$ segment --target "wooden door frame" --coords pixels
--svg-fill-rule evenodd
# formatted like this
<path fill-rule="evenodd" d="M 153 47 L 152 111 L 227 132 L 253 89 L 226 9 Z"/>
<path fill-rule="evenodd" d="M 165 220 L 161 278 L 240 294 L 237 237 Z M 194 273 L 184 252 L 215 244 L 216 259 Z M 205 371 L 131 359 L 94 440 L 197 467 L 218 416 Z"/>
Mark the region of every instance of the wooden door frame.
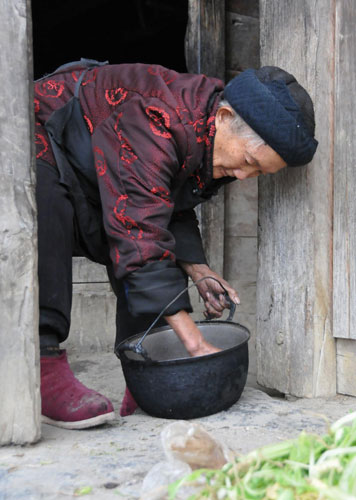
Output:
<path fill-rule="evenodd" d="M 337 389 L 340 393 L 356 396 L 356 235 L 356 204 L 355 199 L 356 177 L 355 173 L 356 145 L 353 136 L 356 123 L 355 114 L 352 110 L 356 94 L 355 58 L 356 54 L 356 39 L 354 27 L 356 18 L 353 0 L 335 0 L 335 115 L 334 138 L 334 214 L 333 225 L 334 231 L 333 264 L 333 334 L 336 339 L 337 359 Z"/>
<path fill-rule="evenodd" d="M 14 0 L 1 3 L 0 34 L 2 52 L 0 74 L 0 103 L 3 121 L 0 139 L 1 183 L 1 201 L 3 209 L 0 215 L 0 224 L 1 256 L 0 263 L 2 316 L 0 342 L 1 359 L 0 370 L 0 399 L 1 403 L 0 420 L 0 445 L 34 443 L 40 438 L 41 431 L 40 410 L 41 412 L 39 373 L 37 246 L 37 227 L 35 202 L 33 79 L 31 6 L 30 0 Z"/>
<path fill-rule="evenodd" d="M 188 71 L 192 73 L 201 73 L 225 80 L 225 0 L 189 0 L 188 9 L 188 23 L 186 35 L 186 60 Z M 223 276 L 224 266 L 224 224 L 225 198 L 223 187 L 210 201 L 201 205 L 201 231 L 205 251 L 210 267 L 216 272 Z"/>
<path fill-rule="evenodd" d="M 290 0 L 260 0 L 261 64 L 279 66 L 295 75 L 297 79 L 310 93 L 314 101 L 316 125 L 316 136 L 319 142 L 318 150 L 312 163 L 308 166 L 300 168 L 288 168 L 277 174 L 259 180 L 259 243 L 257 293 L 257 339 L 258 381 L 261 385 L 300 397 L 323 397 L 336 395 L 336 356 L 332 322 L 333 308 L 333 278 L 332 273 L 333 237 L 334 87 L 334 56 L 335 0 L 325 0 L 315 3 Z"/>

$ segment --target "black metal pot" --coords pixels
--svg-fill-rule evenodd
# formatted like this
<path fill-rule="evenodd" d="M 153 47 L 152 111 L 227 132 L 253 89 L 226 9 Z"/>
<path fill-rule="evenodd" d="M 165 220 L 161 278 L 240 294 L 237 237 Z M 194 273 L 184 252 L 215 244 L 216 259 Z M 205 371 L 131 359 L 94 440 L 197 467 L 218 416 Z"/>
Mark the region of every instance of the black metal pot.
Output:
<path fill-rule="evenodd" d="M 248 368 L 248 347 L 249 331 L 243 326 L 231 321 L 202 321 L 196 323 L 207 341 L 222 349 L 219 353 L 198 357 L 189 357 L 184 347 L 170 327 L 163 327 L 150 331 L 145 340 L 146 360 L 142 355 L 132 351 L 129 346 L 140 340 L 142 334 L 133 336 L 118 346 L 116 353 L 120 358 L 126 383 L 138 405 L 150 415 L 161 418 L 190 419 L 210 415 L 228 409 L 239 399 L 246 383 Z"/>

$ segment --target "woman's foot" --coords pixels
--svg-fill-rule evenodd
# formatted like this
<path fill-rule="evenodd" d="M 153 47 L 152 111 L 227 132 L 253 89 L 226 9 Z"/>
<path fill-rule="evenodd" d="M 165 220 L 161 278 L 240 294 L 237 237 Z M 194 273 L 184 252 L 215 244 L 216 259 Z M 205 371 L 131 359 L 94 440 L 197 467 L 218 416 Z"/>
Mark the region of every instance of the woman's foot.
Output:
<path fill-rule="evenodd" d="M 120 412 L 120 416 L 128 416 L 134 413 L 134 412 L 138 406 L 136 402 L 130 392 L 128 388 L 126 387 L 125 393 L 121 404 Z"/>
<path fill-rule="evenodd" d="M 92 427 L 106 423 L 114 419 L 115 413 L 112 404 L 109 399 L 97 392 L 88 388 L 76 379 L 68 363 L 65 350 L 60 350 L 58 356 L 41 356 L 40 362 L 41 366 L 41 386 L 42 408 L 42 422 L 59 427 L 69 429 L 83 429 Z"/>

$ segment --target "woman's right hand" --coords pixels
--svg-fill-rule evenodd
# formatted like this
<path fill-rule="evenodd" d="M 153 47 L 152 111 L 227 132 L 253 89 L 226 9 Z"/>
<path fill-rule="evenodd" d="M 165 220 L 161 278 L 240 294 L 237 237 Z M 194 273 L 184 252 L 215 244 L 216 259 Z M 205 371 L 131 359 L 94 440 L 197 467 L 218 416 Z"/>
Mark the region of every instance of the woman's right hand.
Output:
<path fill-rule="evenodd" d="M 182 310 L 177 313 L 169 316 L 164 316 L 167 322 L 175 332 L 183 344 L 189 354 L 194 357 L 211 354 L 222 350 L 214 346 L 205 340 L 202 334 L 195 323 L 186 311 Z"/>

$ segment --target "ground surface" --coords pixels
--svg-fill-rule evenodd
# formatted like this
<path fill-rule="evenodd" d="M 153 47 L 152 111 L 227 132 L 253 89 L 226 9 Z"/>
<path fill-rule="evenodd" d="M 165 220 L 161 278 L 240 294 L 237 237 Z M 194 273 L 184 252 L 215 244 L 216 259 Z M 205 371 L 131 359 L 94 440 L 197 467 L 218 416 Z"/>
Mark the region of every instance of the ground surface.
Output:
<path fill-rule="evenodd" d="M 84 431 L 68 431 L 46 425 L 42 426 L 42 440 L 38 444 L 27 447 L 0 447 L 0 500 L 15 499 L 37 500 L 66 499 L 77 498 L 80 488 L 90 487 L 91 491 L 86 498 L 104 499 L 115 498 L 138 499 L 141 493 L 142 480 L 148 471 L 157 463 L 165 459 L 160 439 L 161 430 L 171 421 L 150 417 L 138 409 L 135 414 L 126 418 L 117 417 L 112 425 Z M 310 400 L 300 399 L 292 401 L 271 397 L 256 388 L 254 382 L 249 382 L 240 400 L 228 411 L 200 419 L 199 422 L 216 438 L 226 443 L 238 453 L 244 453 L 265 444 L 297 436 L 303 429 L 321 434 L 326 431 L 325 417 L 333 421 L 356 408 L 356 399 L 340 396 L 327 400 L 318 399 Z M 83 382 L 109 396 L 117 410 L 124 390 L 124 383 L 119 362 L 114 355 L 107 353 L 100 355 L 72 355 L 71 366 Z"/>

